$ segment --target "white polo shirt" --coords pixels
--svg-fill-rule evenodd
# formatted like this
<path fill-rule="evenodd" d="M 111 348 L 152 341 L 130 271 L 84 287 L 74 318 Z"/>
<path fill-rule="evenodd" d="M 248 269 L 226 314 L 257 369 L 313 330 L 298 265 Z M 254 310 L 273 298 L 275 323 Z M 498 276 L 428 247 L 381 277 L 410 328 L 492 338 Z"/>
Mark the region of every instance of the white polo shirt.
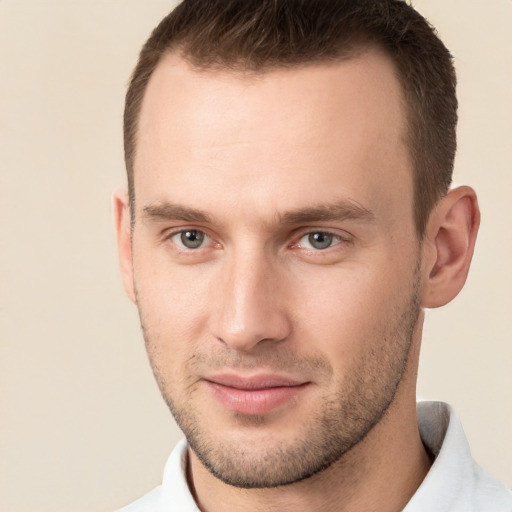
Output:
<path fill-rule="evenodd" d="M 424 443 L 435 456 L 435 460 L 424 480 L 405 508 L 403 512 L 512 512 L 512 491 L 485 472 L 471 457 L 469 446 L 459 419 L 449 405 L 441 402 L 419 402 L 417 408 L 418 420 L 421 437 Z M 187 445 L 184 439 L 173 450 L 165 466 L 162 484 L 138 500 L 123 508 L 119 512 L 200 512 L 189 490 L 186 479 Z"/>

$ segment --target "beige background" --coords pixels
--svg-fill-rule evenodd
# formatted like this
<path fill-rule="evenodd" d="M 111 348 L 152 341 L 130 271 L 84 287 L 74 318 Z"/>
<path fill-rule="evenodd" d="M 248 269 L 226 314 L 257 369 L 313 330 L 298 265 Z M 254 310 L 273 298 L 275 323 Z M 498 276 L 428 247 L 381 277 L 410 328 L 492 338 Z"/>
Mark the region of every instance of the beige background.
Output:
<path fill-rule="evenodd" d="M 107 511 L 126 503 L 159 483 L 164 462 L 179 434 L 157 391 L 145 356 L 135 309 L 123 295 L 117 265 L 109 202 L 111 189 L 124 182 L 121 131 L 124 88 L 139 48 L 153 26 L 168 11 L 173 2 L 158 0 L 71 1 L 67 0 L 0 0 L 0 427 L 0 510 L 12 512 Z M 476 186 L 483 211 L 483 223 L 472 272 L 465 291 L 448 307 L 428 314 L 421 367 L 419 393 L 424 397 L 448 400 L 459 411 L 476 458 L 492 473 L 512 486 L 512 271 L 512 208 L 509 203 L 512 190 L 512 87 L 511 0 L 417 0 L 416 7 L 432 21 L 456 57 L 460 83 L 460 145 L 455 179 Z"/>

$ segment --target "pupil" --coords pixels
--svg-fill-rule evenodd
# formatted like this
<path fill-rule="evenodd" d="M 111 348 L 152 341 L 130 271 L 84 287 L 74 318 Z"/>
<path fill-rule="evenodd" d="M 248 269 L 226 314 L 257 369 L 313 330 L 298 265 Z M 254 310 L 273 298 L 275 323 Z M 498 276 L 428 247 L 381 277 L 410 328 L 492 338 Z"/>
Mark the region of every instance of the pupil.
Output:
<path fill-rule="evenodd" d="M 195 248 L 199 247 L 202 243 L 204 239 L 204 235 L 201 231 L 191 230 L 190 231 L 186 231 L 181 234 L 181 240 L 185 247 L 190 248 Z"/>
<path fill-rule="evenodd" d="M 325 233 L 317 232 L 319 233 L 313 233 L 309 235 L 309 242 L 311 246 L 317 249 L 324 249 L 329 247 L 332 243 L 332 235 Z"/>

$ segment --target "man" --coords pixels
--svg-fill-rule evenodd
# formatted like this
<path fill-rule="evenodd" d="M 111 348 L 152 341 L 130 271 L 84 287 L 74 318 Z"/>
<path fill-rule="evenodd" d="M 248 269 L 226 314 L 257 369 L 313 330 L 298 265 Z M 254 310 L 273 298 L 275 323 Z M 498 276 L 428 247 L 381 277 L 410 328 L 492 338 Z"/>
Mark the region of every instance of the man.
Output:
<path fill-rule="evenodd" d="M 170 454 L 162 485 L 122 511 L 369 511 L 512 511 L 511 492 L 479 468 L 471 458 L 461 426 L 449 405 L 438 403 L 415 403 L 415 390 L 424 308 L 440 307 L 455 297 L 466 281 L 480 216 L 474 191 L 467 186 L 449 190 L 455 150 L 456 109 L 455 78 L 450 54 L 423 18 L 400 0 L 186 0 L 161 22 L 143 48 L 127 94 L 125 113 L 125 149 L 129 190 L 113 197 L 124 286 L 138 308 L 148 352 L 159 387 L 186 439 Z"/>

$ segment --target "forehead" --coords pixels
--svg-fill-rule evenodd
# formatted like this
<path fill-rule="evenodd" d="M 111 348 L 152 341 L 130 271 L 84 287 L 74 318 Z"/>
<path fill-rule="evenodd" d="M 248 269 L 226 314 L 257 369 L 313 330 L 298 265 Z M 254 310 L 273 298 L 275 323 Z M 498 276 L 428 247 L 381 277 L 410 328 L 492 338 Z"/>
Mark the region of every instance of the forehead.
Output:
<path fill-rule="evenodd" d="M 297 68 L 272 70 L 261 73 L 245 73 L 222 70 L 196 70 L 174 53 L 163 57 L 148 84 L 140 114 L 134 170 L 135 193 L 139 207 L 145 201 L 170 201 L 182 204 L 191 201 L 191 190 L 199 207 L 213 208 L 222 198 L 222 204 L 252 203 L 263 202 L 268 211 L 301 206 L 301 202 L 315 204 L 320 197 L 331 194 L 359 202 L 378 202 L 411 201 L 412 181 L 410 161 L 406 145 L 404 105 L 402 93 L 392 62 L 381 52 L 372 50 L 352 60 L 327 64 L 313 64 Z"/>

